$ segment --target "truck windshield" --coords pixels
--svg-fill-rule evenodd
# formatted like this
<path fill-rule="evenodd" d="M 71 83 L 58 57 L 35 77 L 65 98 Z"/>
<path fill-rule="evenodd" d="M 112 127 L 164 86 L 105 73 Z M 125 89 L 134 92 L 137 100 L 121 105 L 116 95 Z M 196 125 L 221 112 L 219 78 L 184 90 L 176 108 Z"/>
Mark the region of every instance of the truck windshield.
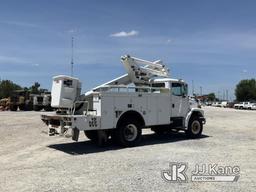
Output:
<path fill-rule="evenodd" d="M 172 83 L 172 87 L 171 89 L 172 95 L 179 96 L 186 96 L 188 92 L 187 85 L 182 83 Z"/>
<path fill-rule="evenodd" d="M 178 96 L 182 96 L 182 85 L 179 83 L 172 83 L 172 88 L 171 89 L 172 95 Z"/>

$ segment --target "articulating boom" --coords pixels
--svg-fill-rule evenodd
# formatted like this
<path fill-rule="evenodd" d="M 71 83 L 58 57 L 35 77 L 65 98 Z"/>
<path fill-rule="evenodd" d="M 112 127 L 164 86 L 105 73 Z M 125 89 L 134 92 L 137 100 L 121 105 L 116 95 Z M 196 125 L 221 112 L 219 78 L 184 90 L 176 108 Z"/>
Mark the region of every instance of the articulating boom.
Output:
<path fill-rule="evenodd" d="M 127 70 L 127 74 L 121 76 L 108 82 L 94 88 L 93 90 L 95 91 L 99 89 L 103 86 L 110 85 L 127 85 L 133 82 L 136 86 L 141 85 L 150 85 L 152 80 L 159 77 L 164 78 L 168 78 L 169 76 L 169 71 L 170 70 L 165 67 L 160 60 L 153 62 L 144 60 L 126 55 L 121 57 L 121 60 L 124 65 L 125 69 Z"/>

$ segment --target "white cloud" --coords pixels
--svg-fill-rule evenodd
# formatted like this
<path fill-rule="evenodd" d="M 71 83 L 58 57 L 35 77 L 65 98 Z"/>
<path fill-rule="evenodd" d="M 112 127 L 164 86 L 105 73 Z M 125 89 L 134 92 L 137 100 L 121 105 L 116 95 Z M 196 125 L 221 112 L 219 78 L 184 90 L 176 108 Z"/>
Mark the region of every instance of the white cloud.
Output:
<path fill-rule="evenodd" d="M 0 55 L 0 63 L 24 63 L 24 60 L 22 58 L 12 57 Z"/>
<path fill-rule="evenodd" d="M 40 65 L 37 63 L 34 64 L 32 64 L 32 66 L 37 67 Z"/>
<path fill-rule="evenodd" d="M 66 32 L 73 34 L 73 33 L 77 33 L 79 31 L 76 29 L 70 29 Z"/>
<path fill-rule="evenodd" d="M 41 27 L 35 24 L 23 22 L 17 21 L 0 21 L 1 24 L 14 25 L 14 26 L 25 27 L 35 28 L 39 28 Z"/>
<path fill-rule="evenodd" d="M 127 32 L 123 31 L 111 34 L 110 36 L 113 37 L 124 37 L 135 36 L 139 34 L 139 32 L 135 30 L 131 30 L 133 31 Z"/>
<path fill-rule="evenodd" d="M 169 44 L 174 42 L 174 40 L 172 39 L 167 39 L 166 43 Z"/>
<path fill-rule="evenodd" d="M 34 63 L 34 62 L 27 60 L 29 59 L 17 57 L 8 56 L 0 55 L 0 65 L 3 64 L 3 65 L 10 64 L 14 64 L 31 65 L 35 67 L 38 67 L 39 65 L 38 63 Z"/>

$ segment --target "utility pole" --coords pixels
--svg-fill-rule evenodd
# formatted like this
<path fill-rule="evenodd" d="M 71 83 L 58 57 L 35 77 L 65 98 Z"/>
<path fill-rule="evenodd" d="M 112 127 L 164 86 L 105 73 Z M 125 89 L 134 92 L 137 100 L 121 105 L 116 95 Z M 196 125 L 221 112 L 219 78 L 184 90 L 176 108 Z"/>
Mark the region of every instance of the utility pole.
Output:
<path fill-rule="evenodd" d="M 200 94 L 202 97 L 202 86 L 200 86 Z"/>
<path fill-rule="evenodd" d="M 192 79 L 192 97 L 194 94 L 194 81 Z"/>
<path fill-rule="evenodd" d="M 74 58 L 73 60 L 74 54 L 74 49 L 73 51 L 74 47 L 74 38 L 72 35 L 71 44 L 71 50 L 72 48 L 71 53 L 71 77 L 73 76 L 73 72 Z"/>
<path fill-rule="evenodd" d="M 228 92 L 228 90 L 226 90 L 226 100 L 229 101 Z"/>

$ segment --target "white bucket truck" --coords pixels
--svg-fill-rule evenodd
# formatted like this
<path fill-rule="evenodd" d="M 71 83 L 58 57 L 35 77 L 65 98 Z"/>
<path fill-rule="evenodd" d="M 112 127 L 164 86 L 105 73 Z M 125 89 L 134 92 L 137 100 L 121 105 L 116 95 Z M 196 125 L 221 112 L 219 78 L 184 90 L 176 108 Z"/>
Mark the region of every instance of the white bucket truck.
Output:
<path fill-rule="evenodd" d="M 128 147 L 137 145 L 141 138 L 142 129 L 147 128 L 151 128 L 155 133 L 160 134 L 173 130 L 178 131 L 184 131 L 189 138 L 197 138 L 201 135 L 205 121 L 203 109 L 195 108 L 190 108 L 187 85 L 183 80 L 169 78 L 169 71 L 161 61 L 152 62 L 133 57 L 127 55 L 120 58 L 128 73 L 97 87 L 86 93 L 81 95 L 81 82 L 77 78 L 61 75 L 53 78 L 52 93 L 52 107 L 57 109 L 55 114 L 42 115 L 41 118 L 48 126 L 48 131 L 49 135 L 64 134 L 68 129 L 72 129 L 72 139 L 77 141 L 79 136 L 80 131 L 84 131 L 85 135 L 90 139 L 97 142 L 101 145 L 105 143 L 110 137 L 123 146 Z"/>

